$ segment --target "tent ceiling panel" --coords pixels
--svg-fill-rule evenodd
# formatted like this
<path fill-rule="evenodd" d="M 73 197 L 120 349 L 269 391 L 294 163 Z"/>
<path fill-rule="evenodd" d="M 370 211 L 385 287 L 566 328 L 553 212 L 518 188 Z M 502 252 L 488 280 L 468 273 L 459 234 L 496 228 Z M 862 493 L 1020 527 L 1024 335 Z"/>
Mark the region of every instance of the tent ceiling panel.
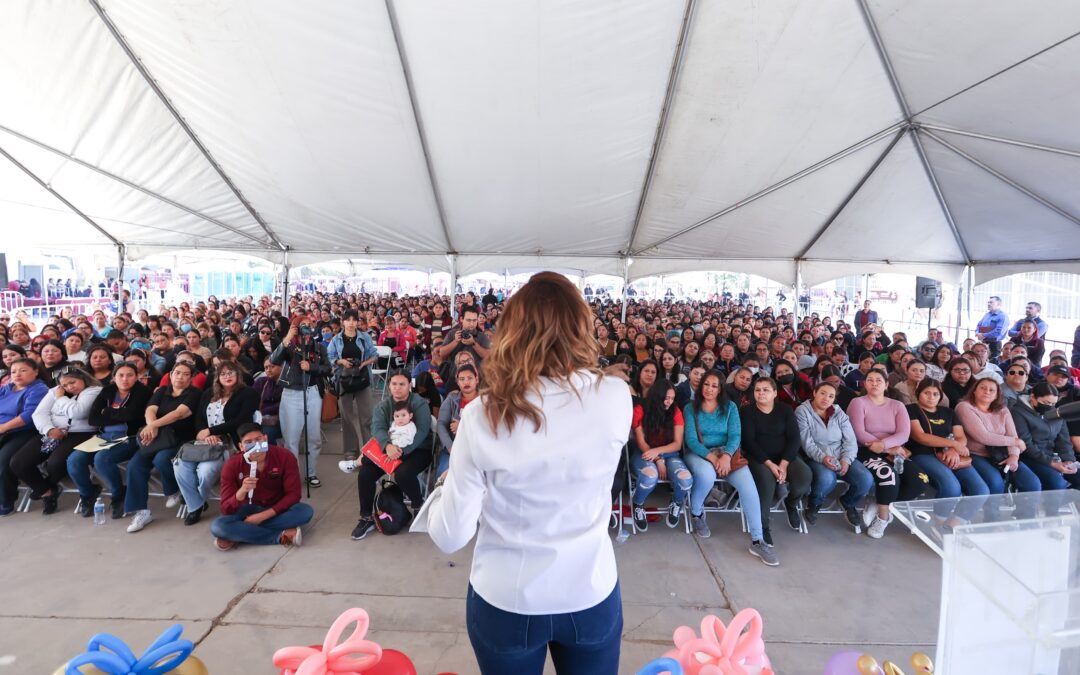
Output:
<path fill-rule="evenodd" d="M 761 258 L 786 259 L 789 265 L 809 244 L 816 233 L 875 162 L 888 145 L 890 138 L 884 137 L 862 149 L 700 227 L 668 241 L 651 251 L 659 255 L 700 256 L 719 258 Z"/>
<path fill-rule="evenodd" d="M 263 235 L 258 227 L 169 114 L 116 43 L 88 3 L 47 0 L 40 2 L 5 3 L 0 29 L 0 63 L 12 64 L 0 69 L 0 91 L 4 92 L 0 109 L 0 125 L 154 191 L 185 203 L 191 209 L 203 211 L 256 238 Z M 7 133 L 0 135 L 4 148 L 16 142 Z M 244 236 L 230 235 L 232 241 L 244 241 Z"/>
<path fill-rule="evenodd" d="M 0 249 L 7 251 L 16 246 L 48 244 L 70 246 L 78 246 L 111 242 L 6 158 L 0 157 L 0 245 Z"/>
<path fill-rule="evenodd" d="M 610 255 L 624 248 L 637 208 L 683 15 L 683 2 L 600 0 L 587 3 L 480 0 L 469 3 L 396 2 L 395 6 L 449 226 L 459 251 L 534 251 Z"/>
<path fill-rule="evenodd" d="M 765 277 L 785 285 L 793 285 L 795 281 L 795 265 L 792 260 L 746 259 L 741 260 L 727 259 L 687 258 L 667 258 L 643 256 L 634 259 L 631 269 L 631 280 L 664 274 L 670 274 L 684 272 L 724 272 L 752 274 Z"/>
<path fill-rule="evenodd" d="M 983 261 L 1080 259 L 1080 226 L 1058 214 L 974 165 L 931 139 L 924 143 L 930 162 L 934 168 L 962 237 L 977 265 Z"/>
<path fill-rule="evenodd" d="M 328 2 L 315 10 L 304 4 L 280 0 L 221 4 L 212 0 L 151 3 L 111 0 L 103 4 L 125 38 L 218 163 L 273 229 L 288 233 L 284 242 L 299 249 L 340 245 L 355 248 L 446 250 L 404 79 L 385 5 L 380 2 Z"/>
<path fill-rule="evenodd" d="M 149 243 L 213 246 L 228 246 L 240 243 L 253 246 L 257 243 L 206 220 L 193 215 L 70 161 L 57 156 L 18 138 L 7 137 L 2 139 L 4 148 L 15 158 L 114 237 L 122 241 L 141 241 Z M 30 222 L 26 223 L 39 244 L 56 241 L 52 234 Z"/>
<path fill-rule="evenodd" d="M 1025 262 L 1017 263 L 986 263 L 975 266 L 975 278 L 974 282 L 976 285 L 983 284 L 998 278 L 1015 274 L 1040 271 L 1059 272 L 1074 274 L 1080 274 L 1080 260 L 1047 263 L 1029 263 Z"/>
<path fill-rule="evenodd" d="M 802 269 L 804 282 L 808 286 L 814 286 L 846 276 L 853 275 L 882 273 L 887 274 L 905 274 L 931 278 L 954 285 L 959 284 L 965 271 L 965 265 L 961 264 L 879 261 L 854 261 L 832 260 L 819 261 L 810 260 L 803 262 Z"/>
<path fill-rule="evenodd" d="M 982 2 L 978 0 L 954 0 L 944 3 L 933 0 L 871 0 L 867 3 L 912 112 L 918 112 L 1019 62 L 1080 31 L 1080 4 L 1072 0 L 1047 0 L 1036 7 L 1020 2 Z"/>
<path fill-rule="evenodd" d="M 1080 184 L 1080 156 L 1074 157 L 952 134 L 934 132 L 945 141 L 1032 191 L 1057 206 L 1080 219 L 1080 192 L 1077 188 Z M 978 167 L 972 165 L 972 170 L 981 171 Z M 1079 229 L 1074 236 L 1080 236 Z M 1009 189 L 1003 182 L 1002 187 Z"/>
<path fill-rule="evenodd" d="M 910 134 L 905 134 L 863 185 L 807 254 L 807 258 L 864 260 L 870 258 L 881 260 L 909 260 L 918 258 L 931 262 L 964 262 L 964 257 L 951 231 L 944 213 L 935 196 Z"/>
<path fill-rule="evenodd" d="M 919 116 L 919 122 L 996 136 L 1018 141 L 1080 151 L 1080 94 L 1080 80 L 1076 64 L 1080 63 L 1080 36 L 1063 44 Z M 1074 25 L 1072 30 L 1080 30 L 1080 25 Z"/>
<path fill-rule="evenodd" d="M 901 120 L 901 113 L 860 14 L 852 3 L 755 2 L 701 2 L 689 39 L 688 52 L 671 113 L 671 120 L 636 247 L 651 245 L 669 233 L 701 220 L 846 148 Z M 751 250 L 737 252 L 761 254 L 760 242 Z"/>

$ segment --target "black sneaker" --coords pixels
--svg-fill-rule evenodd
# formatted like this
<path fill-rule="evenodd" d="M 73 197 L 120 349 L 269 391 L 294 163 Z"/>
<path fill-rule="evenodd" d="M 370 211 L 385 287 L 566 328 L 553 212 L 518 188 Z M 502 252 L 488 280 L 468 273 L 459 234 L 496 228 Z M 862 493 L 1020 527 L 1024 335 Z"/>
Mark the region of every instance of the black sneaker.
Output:
<path fill-rule="evenodd" d="M 763 531 L 763 538 L 764 543 L 771 547 L 773 546 L 773 542 L 770 529 L 766 528 Z"/>
<path fill-rule="evenodd" d="M 375 530 L 375 524 L 373 519 L 369 518 L 361 518 L 351 534 L 351 538 L 354 540 L 361 540 L 373 531 Z"/>
<path fill-rule="evenodd" d="M 316 488 L 321 487 L 322 484 L 320 479 L 316 476 L 311 476 L 307 478 L 307 482 L 312 488 Z"/>
<path fill-rule="evenodd" d="M 93 506 L 97 498 L 100 494 L 102 490 L 100 486 L 95 486 L 93 491 L 88 497 L 80 497 L 76 511 L 81 517 L 91 517 L 93 514 Z"/>
<path fill-rule="evenodd" d="M 635 505 L 633 507 L 633 516 L 635 528 L 640 532 L 645 532 L 648 528 L 648 522 L 643 506 Z"/>
<path fill-rule="evenodd" d="M 817 521 L 819 508 L 817 507 L 809 507 L 803 512 L 803 516 L 806 522 L 810 525 L 815 525 Z"/>
<path fill-rule="evenodd" d="M 42 497 L 43 506 L 42 515 L 50 515 L 56 512 L 58 508 L 58 494 L 51 495 Z"/>
<path fill-rule="evenodd" d="M 120 491 L 113 495 L 110 505 L 112 519 L 121 519 L 125 516 L 124 505 L 125 490 L 121 489 Z"/>
<path fill-rule="evenodd" d="M 196 524 L 201 520 L 202 513 L 206 511 L 209 504 L 205 504 L 201 507 L 193 511 L 189 511 L 184 518 L 184 526 L 190 526 Z"/>
<path fill-rule="evenodd" d="M 802 522 L 798 511 L 797 504 L 791 503 L 785 503 L 785 508 L 787 517 L 787 521 L 792 530 L 801 531 L 802 526 Z"/>
<path fill-rule="evenodd" d="M 845 518 L 849 524 L 853 527 L 856 534 L 860 534 L 864 526 L 861 515 L 856 507 L 852 506 L 850 507 L 846 507 L 844 512 Z"/>

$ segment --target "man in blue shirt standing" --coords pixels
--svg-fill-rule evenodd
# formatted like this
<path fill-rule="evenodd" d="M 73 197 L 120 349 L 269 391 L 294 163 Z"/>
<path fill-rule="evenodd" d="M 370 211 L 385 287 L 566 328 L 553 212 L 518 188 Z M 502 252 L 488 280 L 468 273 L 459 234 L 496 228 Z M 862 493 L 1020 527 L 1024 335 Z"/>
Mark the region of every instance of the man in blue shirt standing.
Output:
<path fill-rule="evenodd" d="M 1001 342 L 1005 337 L 1009 321 L 1007 316 L 1001 310 L 1001 299 L 997 296 L 990 296 L 987 303 L 987 312 L 980 320 L 977 325 L 977 339 L 987 345 L 990 351 L 990 360 L 996 360 L 1001 350 Z"/>
<path fill-rule="evenodd" d="M 1036 325 L 1039 338 L 1044 338 L 1048 328 L 1048 324 L 1040 317 L 1041 309 L 1041 304 L 1034 301 L 1030 301 L 1026 304 L 1025 311 L 1025 317 L 1018 320 L 1008 332 L 1008 337 L 1012 338 L 1019 334 L 1021 325 L 1027 320 L 1033 321 Z"/>

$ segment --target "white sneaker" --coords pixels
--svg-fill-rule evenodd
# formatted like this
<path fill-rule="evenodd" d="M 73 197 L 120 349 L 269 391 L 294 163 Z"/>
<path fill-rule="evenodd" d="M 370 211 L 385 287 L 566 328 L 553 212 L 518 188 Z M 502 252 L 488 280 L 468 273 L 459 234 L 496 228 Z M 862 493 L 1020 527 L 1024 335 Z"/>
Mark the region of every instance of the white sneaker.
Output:
<path fill-rule="evenodd" d="M 141 530 L 154 519 L 150 510 L 144 509 L 136 512 L 130 524 L 127 529 L 127 533 L 134 533 Z"/>
<path fill-rule="evenodd" d="M 167 496 L 165 506 L 169 509 L 176 508 L 181 503 L 182 499 L 181 493 L 178 492 Z"/>
<path fill-rule="evenodd" d="M 863 508 L 862 515 L 862 520 L 865 528 L 869 528 L 877 516 L 877 502 L 869 501 L 869 499 Z"/>
<path fill-rule="evenodd" d="M 357 460 L 343 460 L 338 462 L 338 466 L 340 470 L 344 473 L 349 474 L 353 473 L 357 470 L 359 463 Z"/>
<path fill-rule="evenodd" d="M 882 519 L 879 517 L 875 517 L 868 529 L 867 533 L 870 537 L 881 540 L 890 521 Z"/>

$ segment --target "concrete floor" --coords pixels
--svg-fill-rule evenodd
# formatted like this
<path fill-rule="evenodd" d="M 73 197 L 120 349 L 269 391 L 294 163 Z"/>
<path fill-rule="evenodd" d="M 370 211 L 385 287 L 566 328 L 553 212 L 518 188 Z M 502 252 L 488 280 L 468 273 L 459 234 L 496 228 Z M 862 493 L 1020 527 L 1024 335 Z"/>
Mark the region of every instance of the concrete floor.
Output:
<path fill-rule="evenodd" d="M 443 672 L 478 673 L 465 630 L 464 605 L 471 550 L 446 557 L 424 535 L 372 536 L 358 543 L 348 538 L 357 516 L 355 481 L 336 470 L 341 437 L 337 425 L 326 425 L 327 451 L 319 466 L 324 485 L 311 493 L 317 519 L 306 529 L 303 548 L 246 547 L 222 554 L 213 548 L 206 520 L 191 528 L 165 510 L 163 498 L 150 500 L 157 520 L 137 535 L 125 533 L 127 521 L 111 521 L 100 527 L 71 514 L 75 497 L 64 495 L 59 513 L 43 518 L 38 502 L 31 512 L 0 519 L 0 673 L 49 673 L 83 648 L 89 635 L 102 631 L 120 635 L 139 653 L 166 627 L 178 621 L 213 675 L 275 673 L 270 656 L 281 646 L 320 643 L 333 620 L 347 607 L 364 607 L 372 617 L 371 639 L 409 654 L 421 675 Z M 767 649 L 777 673 L 817 675 L 834 651 L 857 648 L 904 665 L 913 650 L 934 651 L 940 589 L 940 561 L 922 543 L 895 524 L 881 542 L 850 533 L 839 515 L 823 516 L 809 536 L 796 533 L 774 518 L 775 539 L 782 566 L 769 569 L 750 556 L 736 515 L 709 516 L 713 537 L 705 541 L 657 523 L 616 549 L 624 600 L 623 673 L 632 674 L 671 645 L 672 630 L 682 623 L 697 627 L 703 614 L 715 613 L 726 622 L 742 607 L 756 607 L 764 617 Z"/>

